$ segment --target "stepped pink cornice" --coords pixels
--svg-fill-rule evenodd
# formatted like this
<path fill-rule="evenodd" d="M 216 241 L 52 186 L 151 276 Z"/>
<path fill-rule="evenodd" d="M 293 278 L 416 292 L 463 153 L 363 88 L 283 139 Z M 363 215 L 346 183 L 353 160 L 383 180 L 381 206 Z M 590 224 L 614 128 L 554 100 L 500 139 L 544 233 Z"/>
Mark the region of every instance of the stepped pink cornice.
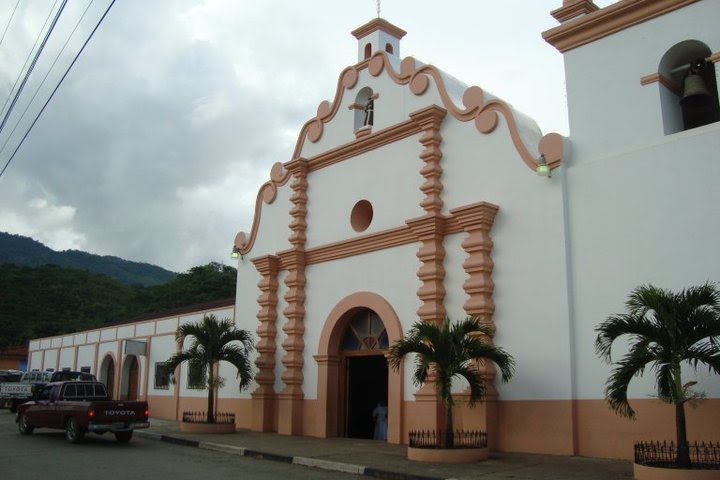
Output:
<path fill-rule="evenodd" d="M 431 80 L 435 82 L 444 107 L 456 119 L 465 122 L 473 120 L 478 131 L 483 134 L 491 134 L 498 125 L 498 114 L 503 114 L 513 143 L 520 157 L 533 172 L 537 168 L 537 155 L 532 153 L 521 139 L 513 110 L 507 103 L 499 99 L 490 99 L 485 102 L 484 93 L 480 87 L 472 86 L 466 89 L 463 95 L 462 106 L 457 106 L 449 95 L 441 71 L 432 65 L 418 65 L 413 57 L 407 57 L 402 60 L 399 72 L 394 71 L 386 52 L 376 52 L 370 59 L 343 70 L 338 81 L 335 97 L 332 102 L 324 101 L 319 104 L 316 116 L 305 123 L 301 130 L 293 155 L 294 159 L 300 155 L 306 139 L 314 143 L 322 138 L 324 125 L 332 120 L 339 109 L 345 91 L 353 88 L 357 83 L 360 70 L 367 68 L 371 75 L 379 76 L 384 70 L 391 79 L 400 85 L 406 85 L 416 95 L 421 95 L 427 91 Z M 542 138 L 537 146 L 538 153 L 543 155 L 552 169 L 560 165 L 563 152 L 563 137 L 556 133 L 549 133 Z"/>
<path fill-rule="evenodd" d="M 563 23 L 542 33 L 544 40 L 563 53 L 641 23 L 697 2 L 701 0 L 621 0 L 604 8 L 589 11 L 585 14 L 576 18 L 569 19 L 563 16 Z M 575 0 L 571 2 L 565 2 L 560 11 L 568 8 L 570 3 L 586 3 Z"/>

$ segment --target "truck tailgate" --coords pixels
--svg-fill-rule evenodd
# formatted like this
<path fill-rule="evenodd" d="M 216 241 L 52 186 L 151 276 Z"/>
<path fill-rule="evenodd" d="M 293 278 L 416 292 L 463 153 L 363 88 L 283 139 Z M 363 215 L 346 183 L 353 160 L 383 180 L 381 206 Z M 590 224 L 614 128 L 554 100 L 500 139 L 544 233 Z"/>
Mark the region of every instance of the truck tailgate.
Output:
<path fill-rule="evenodd" d="M 7 382 L 0 384 L 0 394 L 4 397 L 31 397 L 33 392 L 33 385 L 20 383 Z"/>
<path fill-rule="evenodd" d="M 146 421 L 148 417 L 147 402 L 131 401 L 93 401 L 90 407 L 91 415 L 91 422 L 96 423 L 110 423 L 129 422 Z"/>

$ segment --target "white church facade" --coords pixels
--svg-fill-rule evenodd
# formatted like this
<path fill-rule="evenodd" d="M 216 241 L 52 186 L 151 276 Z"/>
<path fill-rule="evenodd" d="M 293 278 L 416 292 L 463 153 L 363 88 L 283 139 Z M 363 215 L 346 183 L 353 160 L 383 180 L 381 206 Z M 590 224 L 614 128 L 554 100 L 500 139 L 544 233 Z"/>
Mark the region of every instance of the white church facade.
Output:
<path fill-rule="evenodd" d="M 177 350 L 173 334 L 179 324 L 213 313 L 257 334 L 256 380 L 250 389 L 240 394 L 229 366 L 218 367 L 227 381 L 218 398 L 218 410 L 235 412 L 237 427 L 292 435 L 366 437 L 371 423 L 370 411 L 380 399 L 388 402 L 388 442 L 407 443 L 409 430 L 434 428 L 442 415 L 431 386 L 414 387 L 410 358 L 398 372 L 387 368 L 386 349 L 417 321 L 434 322 L 477 315 L 496 329 L 492 340 L 513 355 L 518 365 L 512 381 L 501 386 L 490 368 L 483 370 L 490 388 L 486 400 L 476 408 L 460 407 L 454 415 L 458 428 L 487 430 L 491 450 L 629 458 L 634 441 L 674 437 L 674 409 L 652 398 L 652 377 L 633 380 L 630 396 L 638 417 L 635 422 L 615 416 L 602 397 L 610 368 L 594 351 L 595 328 L 610 314 L 622 311 L 629 291 L 647 282 L 674 290 L 719 279 L 720 125 L 717 78 L 720 74 L 720 3 L 714 0 L 621 0 L 600 10 L 591 0 L 567 0 L 552 14 L 561 24 L 542 34 L 565 58 L 570 137 L 541 133 L 535 122 L 479 87 L 464 85 L 438 68 L 400 55 L 403 30 L 378 17 L 352 32 L 358 42 L 358 62 L 340 72 L 332 100 L 320 103 L 315 116 L 301 127 L 292 159 L 275 164 L 258 194 L 253 224 L 234 240 L 238 258 L 237 298 L 186 312 L 173 312 L 112 327 L 30 342 L 29 369 L 86 367 L 114 385 L 118 396 L 147 398 L 154 416 L 179 419 L 183 410 L 204 409 L 206 392 L 190 386 L 183 365 L 177 386 L 156 375 L 157 366 Z M 695 378 L 708 397 L 688 413 L 689 440 L 713 440 L 720 429 L 720 379 L 699 371 Z M 702 102 L 689 101 L 685 85 L 688 75 L 699 75 Z M 463 399 L 464 385 L 456 385 L 457 397 Z"/>

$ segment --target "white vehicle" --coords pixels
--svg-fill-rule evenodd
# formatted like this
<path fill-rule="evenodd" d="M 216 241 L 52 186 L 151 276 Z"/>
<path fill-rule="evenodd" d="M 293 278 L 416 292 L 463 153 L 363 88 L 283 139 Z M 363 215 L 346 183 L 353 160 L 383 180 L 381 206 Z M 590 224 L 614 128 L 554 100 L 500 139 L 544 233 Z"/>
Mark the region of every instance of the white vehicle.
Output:
<path fill-rule="evenodd" d="M 8 382 L 0 383 L 0 406 L 7 408 L 14 412 L 19 404 L 32 400 L 35 389 L 38 385 L 43 385 L 51 380 L 53 372 L 45 371 L 31 371 L 24 374 L 19 382 Z"/>

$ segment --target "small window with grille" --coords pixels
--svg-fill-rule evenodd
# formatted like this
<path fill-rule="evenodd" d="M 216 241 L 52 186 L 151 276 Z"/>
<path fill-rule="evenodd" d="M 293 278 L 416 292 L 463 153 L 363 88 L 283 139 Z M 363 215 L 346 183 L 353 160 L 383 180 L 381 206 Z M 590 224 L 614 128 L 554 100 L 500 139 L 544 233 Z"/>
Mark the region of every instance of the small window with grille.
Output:
<path fill-rule="evenodd" d="M 155 362 L 154 384 L 154 388 L 161 390 L 168 390 L 170 382 L 170 373 L 167 369 L 166 362 Z"/>
<path fill-rule="evenodd" d="M 206 385 L 206 372 L 205 365 L 199 362 L 190 362 L 188 369 L 188 376 L 187 381 L 189 389 L 204 389 Z"/>

